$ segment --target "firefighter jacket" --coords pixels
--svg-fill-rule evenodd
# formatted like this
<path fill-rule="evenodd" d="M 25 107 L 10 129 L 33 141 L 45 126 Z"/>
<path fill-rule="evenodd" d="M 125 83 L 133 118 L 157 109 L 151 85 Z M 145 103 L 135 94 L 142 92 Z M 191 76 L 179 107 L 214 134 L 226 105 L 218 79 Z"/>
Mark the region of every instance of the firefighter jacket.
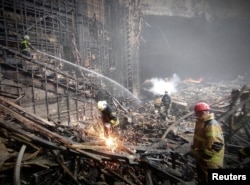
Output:
<path fill-rule="evenodd" d="M 23 39 L 20 43 L 20 49 L 23 51 L 30 51 L 31 47 L 31 45 L 29 41 L 30 40 Z"/>
<path fill-rule="evenodd" d="M 223 167 L 224 153 L 224 139 L 222 130 L 220 125 L 214 118 L 214 114 L 212 113 L 207 115 L 202 118 L 197 118 L 194 134 L 194 136 L 192 148 L 192 152 L 196 158 L 196 159 L 200 160 L 206 164 L 209 165 L 218 165 L 219 167 Z"/>
<path fill-rule="evenodd" d="M 112 127 L 114 127 L 118 125 L 119 123 L 119 121 L 117 117 L 116 112 L 114 111 L 110 105 L 106 105 L 108 106 L 102 111 L 102 119 L 103 123 L 111 123 Z"/>

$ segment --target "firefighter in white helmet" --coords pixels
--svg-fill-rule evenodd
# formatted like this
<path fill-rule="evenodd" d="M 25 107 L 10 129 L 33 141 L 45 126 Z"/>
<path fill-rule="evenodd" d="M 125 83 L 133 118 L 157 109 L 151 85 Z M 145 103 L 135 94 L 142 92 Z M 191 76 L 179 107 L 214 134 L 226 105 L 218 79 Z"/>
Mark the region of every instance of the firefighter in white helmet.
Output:
<path fill-rule="evenodd" d="M 116 113 L 110 105 L 105 101 L 98 101 L 98 108 L 101 112 L 102 116 L 102 120 L 104 128 L 104 133 L 105 137 L 108 137 L 109 135 L 116 126 L 119 125 L 119 120 Z"/>

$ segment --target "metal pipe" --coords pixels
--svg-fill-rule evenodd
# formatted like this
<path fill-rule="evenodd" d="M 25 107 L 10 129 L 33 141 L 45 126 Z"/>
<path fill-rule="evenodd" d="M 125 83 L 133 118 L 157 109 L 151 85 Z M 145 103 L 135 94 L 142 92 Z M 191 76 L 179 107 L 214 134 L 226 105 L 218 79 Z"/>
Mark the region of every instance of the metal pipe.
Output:
<path fill-rule="evenodd" d="M 14 170 L 14 185 L 20 185 L 20 172 L 22 159 L 26 148 L 26 145 L 22 145 L 22 146 L 18 155 Z"/>

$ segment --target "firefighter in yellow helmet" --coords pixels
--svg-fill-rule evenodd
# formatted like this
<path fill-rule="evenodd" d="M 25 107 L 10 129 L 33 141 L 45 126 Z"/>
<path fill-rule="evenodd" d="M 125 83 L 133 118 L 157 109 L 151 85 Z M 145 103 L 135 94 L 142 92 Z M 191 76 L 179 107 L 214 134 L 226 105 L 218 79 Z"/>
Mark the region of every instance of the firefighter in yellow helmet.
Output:
<path fill-rule="evenodd" d="M 27 35 L 25 35 L 21 41 L 19 45 L 20 45 L 21 53 L 25 55 L 30 57 L 31 55 L 31 49 L 33 49 L 33 48 L 30 41 L 30 37 Z"/>
<path fill-rule="evenodd" d="M 196 160 L 196 166 L 198 178 L 198 184 L 204 184 L 204 185 L 208 184 L 208 169 L 218 169 L 223 167 L 224 153 L 224 139 L 222 129 L 219 123 L 214 119 L 214 114 L 209 112 L 210 110 L 209 105 L 203 102 L 200 102 L 195 105 L 194 109 L 196 117 L 196 122 L 194 134 L 193 143 L 191 147 L 191 152 Z"/>
<path fill-rule="evenodd" d="M 113 129 L 118 125 L 119 125 L 119 120 L 116 113 L 110 105 L 105 101 L 98 101 L 98 108 L 101 112 L 102 116 L 102 120 L 104 128 L 104 133 L 105 137 L 108 137 L 111 132 L 112 134 Z"/>

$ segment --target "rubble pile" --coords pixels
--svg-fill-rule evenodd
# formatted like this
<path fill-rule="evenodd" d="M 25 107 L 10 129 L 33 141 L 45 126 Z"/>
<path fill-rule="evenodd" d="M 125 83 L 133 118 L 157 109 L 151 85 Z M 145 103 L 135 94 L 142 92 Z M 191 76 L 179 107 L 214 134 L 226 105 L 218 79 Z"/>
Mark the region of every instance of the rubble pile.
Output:
<path fill-rule="evenodd" d="M 223 124 L 227 145 L 225 161 L 225 167 L 239 167 L 244 163 L 238 163 L 235 151 L 240 147 L 247 146 L 249 141 L 249 112 L 250 90 L 246 83 L 238 80 L 227 83 L 194 83 L 184 82 L 178 86 L 181 90 L 173 96 L 173 104 L 170 116 L 166 119 L 162 119 L 154 101 L 144 102 L 136 107 L 123 106 L 123 102 L 115 103 L 121 122 L 119 130 L 110 138 L 104 138 L 98 120 L 90 123 L 82 123 L 71 127 L 53 123 L 26 112 L 19 106 L 7 99 L 0 97 L 1 104 L 0 131 L 0 184 L 47 184 L 128 184 L 161 184 L 168 183 L 185 184 L 194 182 L 195 174 L 194 159 L 187 156 L 192 138 L 194 126 L 194 119 L 192 107 L 197 101 L 205 101 L 209 103 L 219 121 Z M 236 94 L 232 94 L 234 88 L 238 90 Z"/>

